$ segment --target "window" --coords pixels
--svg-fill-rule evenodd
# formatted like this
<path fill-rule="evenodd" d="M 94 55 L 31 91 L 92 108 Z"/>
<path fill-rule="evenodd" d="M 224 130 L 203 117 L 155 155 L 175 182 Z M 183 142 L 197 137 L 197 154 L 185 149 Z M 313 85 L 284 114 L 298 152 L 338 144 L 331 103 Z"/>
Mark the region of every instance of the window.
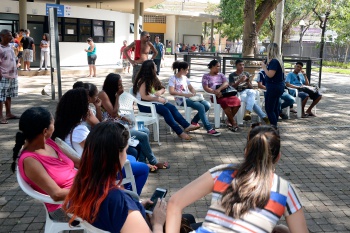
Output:
<path fill-rule="evenodd" d="M 67 42 L 78 42 L 78 36 L 77 25 L 78 19 L 74 18 L 62 18 L 62 20 L 64 23 L 62 24 L 64 28 L 63 30 L 63 34 L 62 41 Z"/>
<path fill-rule="evenodd" d="M 146 23 L 157 23 L 166 24 L 166 17 L 164 16 L 147 15 L 146 15 L 144 15 L 144 18 L 143 22 Z"/>
<path fill-rule="evenodd" d="M 79 19 L 79 41 L 82 42 L 86 42 L 86 41 L 90 36 L 91 38 L 92 33 L 92 29 L 91 24 L 92 24 L 92 20 L 88 19 Z"/>

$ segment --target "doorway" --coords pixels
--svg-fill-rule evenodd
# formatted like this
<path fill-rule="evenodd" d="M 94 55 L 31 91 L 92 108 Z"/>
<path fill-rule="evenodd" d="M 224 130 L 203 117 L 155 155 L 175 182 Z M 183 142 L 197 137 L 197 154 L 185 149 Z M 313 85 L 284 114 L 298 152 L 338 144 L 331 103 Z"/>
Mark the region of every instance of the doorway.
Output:
<path fill-rule="evenodd" d="M 44 23 L 28 23 L 27 26 L 30 31 L 30 36 L 34 39 L 35 49 L 35 53 L 34 58 L 35 58 L 31 64 L 31 67 L 39 67 L 40 63 L 40 55 L 41 51 L 40 47 L 40 43 L 42 39 L 42 37 L 44 33 Z"/>

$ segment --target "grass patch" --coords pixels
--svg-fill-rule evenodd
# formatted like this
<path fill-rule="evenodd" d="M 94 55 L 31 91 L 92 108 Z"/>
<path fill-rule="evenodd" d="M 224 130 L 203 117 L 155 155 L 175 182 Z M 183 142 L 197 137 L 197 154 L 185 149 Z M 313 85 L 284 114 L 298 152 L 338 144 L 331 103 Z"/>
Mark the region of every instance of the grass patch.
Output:
<path fill-rule="evenodd" d="M 323 67 L 322 70 L 322 72 L 333 73 L 341 74 L 345 74 L 350 75 L 350 69 L 344 69 L 333 67 Z"/>

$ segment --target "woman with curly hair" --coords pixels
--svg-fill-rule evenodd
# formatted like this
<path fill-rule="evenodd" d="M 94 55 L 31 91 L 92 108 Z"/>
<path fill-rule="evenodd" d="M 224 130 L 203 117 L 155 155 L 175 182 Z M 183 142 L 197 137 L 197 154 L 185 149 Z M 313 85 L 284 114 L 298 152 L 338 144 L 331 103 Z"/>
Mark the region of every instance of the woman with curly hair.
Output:
<path fill-rule="evenodd" d="M 193 138 L 186 133 L 201 128 L 197 125 L 192 125 L 185 120 L 174 105 L 168 102 L 166 98 L 162 97 L 165 91 L 164 87 L 161 83 L 156 74 L 156 66 L 152 60 L 148 60 L 143 62 L 139 72 L 136 77 L 135 82 L 133 86 L 133 91 L 136 98 L 140 100 L 152 102 L 155 106 L 157 113 L 163 116 L 166 122 L 182 140 L 190 140 Z M 139 106 L 139 110 L 142 112 L 150 112 L 150 108 L 143 106 Z M 178 125 L 180 124 L 183 128 L 183 129 Z"/>
<path fill-rule="evenodd" d="M 55 127 L 57 130 L 53 133 L 52 138 L 54 139 L 58 137 L 63 140 L 77 152 L 81 156 L 84 148 L 86 139 L 90 132 L 87 126 L 83 123 L 90 113 L 92 114 L 89 110 L 88 96 L 87 91 L 83 88 L 77 88 L 67 91 L 62 97 L 59 102 L 57 106 L 55 118 Z M 136 161 L 136 159 L 132 156 L 128 156 L 132 169 L 134 175 L 137 188 L 137 193 L 140 195 L 143 187 L 147 180 L 149 171 L 147 166 L 142 163 Z"/>
<path fill-rule="evenodd" d="M 145 210 L 143 205 L 150 203 L 150 199 L 141 203 L 135 200 L 120 188 L 121 180 L 121 169 L 126 161 L 126 152 L 129 136 L 128 130 L 122 125 L 116 122 L 109 121 L 103 122 L 95 126 L 86 140 L 86 145 L 82 154 L 81 167 L 78 171 L 76 177 L 63 205 L 66 212 L 73 215 L 70 221 L 72 223 L 77 216 L 90 223 L 94 226 L 105 231 L 118 233 L 131 232 L 148 232 L 163 233 L 166 209 L 166 202 L 158 200 L 149 225 L 147 224 Z M 117 184 L 117 178 L 120 178 L 119 182 Z"/>

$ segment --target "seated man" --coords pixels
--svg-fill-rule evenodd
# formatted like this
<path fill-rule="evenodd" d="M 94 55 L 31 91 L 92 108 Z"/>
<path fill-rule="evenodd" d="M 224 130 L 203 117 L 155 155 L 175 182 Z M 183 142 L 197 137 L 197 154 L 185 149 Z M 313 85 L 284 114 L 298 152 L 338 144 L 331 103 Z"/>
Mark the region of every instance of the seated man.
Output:
<path fill-rule="evenodd" d="M 303 68 L 303 63 L 301 62 L 296 62 L 296 64 L 294 68 L 294 71 L 289 73 L 287 76 L 286 81 L 286 86 L 292 88 L 298 89 L 299 91 L 298 98 L 299 96 L 302 100 L 302 117 L 304 118 L 310 116 L 311 116 L 315 117 L 316 115 L 312 113 L 312 108 L 321 100 L 322 96 L 319 92 L 319 91 L 315 92 L 311 92 L 307 93 L 299 90 L 302 90 L 303 86 L 310 86 L 309 81 L 305 73 L 302 68 Z M 304 109 L 306 104 L 309 97 L 313 100 L 313 101 L 309 107 L 306 111 L 305 113 Z M 291 89 L 291 94 L 295 96 L 295 92 Z"/>
<path fill-rule="evenodd" d="M 283 119 L 288 119 L 288 117 L 284 112 L 283 114 L 282 110 L 288 107 L 289 106 L 291 106 L 291 112 L 296 112 L 296 111 L 292 109 L 294 102 L 295 104 L 295 99 L 293 96 L 286 92 L 284 92 L 280 99 L 281 107 L 280 112 L 281 112 L 280 117 Z M 256 80 L 258 83 L 258 87 L 261 89 L 266 90 L 266 85 L 265 87 L 266 80 L 265 82 L 266 75 L 264 71 L 262 69 L 258 74 L 257 80 Z M 283 103 L 282 101 L 283 99 Z"/>
<path fill-rule="evenodd" d="M 266 124 L 270 124 L 270 123 L 267 116 L 262 110 L 259 105 L 256 105 L 255 102 L 257 92 L 254 90 L 250 79 L 249 80 L 250 75 L 249 73 L 244 71 L 244 64 L 243 60 L 237 59 L 235 63 L 236 67 L 236 71 L 230 74 L 229 77 L 229 84 L 240 92 L 241 102 L 245 102 L 246 104 L 246 110 L 243 119 L 244 120 L 246 121 L 251 120 L 251 113 L 253 110 L 257 113 L 260 118 L 264 120 Z"/>

